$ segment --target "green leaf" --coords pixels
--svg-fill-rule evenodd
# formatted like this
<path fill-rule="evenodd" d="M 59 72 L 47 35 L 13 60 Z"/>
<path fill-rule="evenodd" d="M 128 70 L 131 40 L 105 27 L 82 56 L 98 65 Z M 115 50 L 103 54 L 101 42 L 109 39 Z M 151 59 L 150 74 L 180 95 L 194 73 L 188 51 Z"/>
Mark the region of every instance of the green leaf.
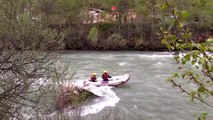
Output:
<path fill-rule="evenodd" d="M 167 41 L 165 38 L 161 40 L 161 43 L 166 45 Z"/>
<path fill-rule="evenodd" d="M 213 97 L 213 90 L 211 90 L 210 93 Z"/>
<path fill-rule="evenodd" d="M 213 64 L 211 64 L 209 70 L 211 72 L 213 72 Z"/>
<path fill-rule="evenodd" d="M 197 60 L 195 59 L 194 58 L 191 62 L 192 66 L 193 65 L 195 64 Z"/>
<path fill-rule="evenodd" d="M 190 99 L 193 103 L 195 96 L 196 92 L 195 91 L 191 91 L 189 94 Z"/>
<path fill-rule="evenodd" d="M 183 65 L 187 63 L 188 60 L 184 58 L 183 57 L 182 62 Z"/>
<path fill-rule="evenodd" d="M 180 23 L 179 27 L 182 28 L 183 28 L 184 24 L 182 23 Z"/>
<path fill-rule="evenodd" d="M 202 57 L 199 61 L 202 66 L 202 67 L 206 69 L 206 66 L 205 57 Z"/>
<path fill-rule="evenodd" d="M 184 80 L 184 77 L 185 79 L 186 73 L 182 73 L 181 76 Z"/>
<path fill-rule="evenodd" d="M 209 113 L 205 112 L 203 113 L 202 114 L 202 120 L 206 120 L 207 116 L 207 114 Z"/>
<path fill-rule="evenodd" d="M 178 39 L 177 38 L 175 35 L 170 35 L 171 40 L 174 42 Z"/>
<path fill-rule="evenodd" d="M 181 12 L 181 16 L 184 20 L 188 19 L 190 15 L 189 12 L 185 11 L 187 10 L 182 10 Z"/>
<path fill-rule="evenodd" d="M 162 11 L 166 11 L 168 8 L 167 4 L 163 4 L 160 8 Z"/>
<path fill-rule="evenodd" d="M 198 92 L 200 92 L 204 93 L 205 91 L 206 90 L 202 87 L 199 87 L 198 90 Z"/>
<path fill-rule="evenodd" d="M 172 78 L 170 76 L 168 79 L 167 77 L 167 82 L 171 82 L 172 80 Z"/>
<path fill-rule="evenodd" d="M 168 31 L 163 31 L 163 34 L 168 34 Z"/>
<path fill-rule="evenodd" d="M 176 73 L 171 77 L 174 78 L 178 78 L 180 76 L 178 75 L 180 74 Z"/>
<path fill-rule="evenodd" d="M 188 54 L 187 54 L 183 57 L 188 61 L 192 60 L 191 59 L 190 55 Z"/>
<path fill-rule="evenodd" d="M 198 53 L 197 52 L 193 52 L 192 55 L 192 56 L 194 59 L 198 57 Z"/>

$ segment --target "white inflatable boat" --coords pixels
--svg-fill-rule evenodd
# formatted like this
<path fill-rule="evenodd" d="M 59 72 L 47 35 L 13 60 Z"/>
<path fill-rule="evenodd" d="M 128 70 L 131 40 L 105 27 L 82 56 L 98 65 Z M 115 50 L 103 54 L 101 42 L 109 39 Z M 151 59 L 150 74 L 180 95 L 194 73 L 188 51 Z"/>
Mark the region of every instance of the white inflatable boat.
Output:
<path fill-rule="evenodd" d="M 109 78 L 109 81 L 103 81 L 103 79 L 101 78 L 96 78 L 98 79 L 94 82 L 91 81 L 87 79 L 88 80 L 84 80 L 84 86 L 93 85 L 98 86 L 96 87 L 103 86 L 113 86 L 118 87 L 116 86 L 122 85 L 126 83 L 127 83 L 130 78 L 129 74 L 124 74 L 126 75 L 115 76 L 111 76 L 113 77 Z"/>

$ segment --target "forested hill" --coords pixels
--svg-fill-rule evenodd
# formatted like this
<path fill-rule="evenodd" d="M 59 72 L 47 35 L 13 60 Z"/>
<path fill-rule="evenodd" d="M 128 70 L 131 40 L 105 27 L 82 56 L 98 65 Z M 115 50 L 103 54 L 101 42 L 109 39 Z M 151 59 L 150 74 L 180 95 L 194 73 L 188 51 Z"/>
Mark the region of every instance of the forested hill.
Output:
<path fill-rule="evenodd" d="M 14 22 L 19 22 L 20 19 L 24 18 L 40 24 L 47 28 L 56 29 L 58 33 L 63 34 L 63 42 L 57 44 L 63 44 L 64 48 L 61 49 L 73 49 L 106 50 L 119 50 L 123 49 L 134 50 L 166 50 L 165 46 L 161 44 L 161 40 L 159 34 L 162 32 L 160 28 L 169 29 L 174 33 L 177 29 L 174 22 L 174 17 L 165 4 L 165 1 L 159 0 L 82 0 L 21 0 L 19 1 L 9 0 L 7 4 L 2 4 L 2 8 L 8 8 L 9 5 L 12 7 L 13 14 L 3 14 L 0 16 L 7 16 L 2 18 L 14 19 Z M 213 26 L 213 0 L 167 0 L 172 7 L 180 11 L 174 14 L 185 16 L 184 27 L 189 28 L 192 33 L 192 36 L 195 42 L 205 42 L 208 37 L 212 36 Z M 3 13 L 7 13 L 6 9 L 2 9 Z M 1 23 L 5 25 L 5 23 L 6 19 Z M 28 21 L 27 25 L 32 25 Z"/>

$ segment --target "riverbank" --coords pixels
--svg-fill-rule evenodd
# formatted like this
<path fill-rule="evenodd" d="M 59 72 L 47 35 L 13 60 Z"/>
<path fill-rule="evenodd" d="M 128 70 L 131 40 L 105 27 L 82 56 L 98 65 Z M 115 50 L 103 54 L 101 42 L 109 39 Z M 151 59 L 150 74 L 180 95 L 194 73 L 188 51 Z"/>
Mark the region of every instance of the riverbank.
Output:
<path fill-rule="evenodd" d="M 61 31 L 65 33 L 64 43 L 65 45 L 64 50 L 128 50 L 151 51 L 167 51 L 167 47 L 161 43 L 161 39 L 159 35 L 162 31 L 159 29 L 161 28 L 165 29 L 168 28 L 169 24 L 147 22 L 142 24 L 132 23 L 119 24 L 117 23 L 107 23 L 85 24 L 80 24 L 64 25 L 60 26 L 56 25 L 52 25 L 49 27 L 58 29 L 58 31 Z M 195 42 L 200 43 L 205 42 L 208 37 L 213 36 L 213 31 L 210 27 L 202 26 L 201 26 L 197 23 L 190 23 L 192 24 L 188 24 L 187 28 L 189 28 L 192 34 L 192 37 Z M 175 28 L 172 28 L 171 32 L 176 32 Z"/>

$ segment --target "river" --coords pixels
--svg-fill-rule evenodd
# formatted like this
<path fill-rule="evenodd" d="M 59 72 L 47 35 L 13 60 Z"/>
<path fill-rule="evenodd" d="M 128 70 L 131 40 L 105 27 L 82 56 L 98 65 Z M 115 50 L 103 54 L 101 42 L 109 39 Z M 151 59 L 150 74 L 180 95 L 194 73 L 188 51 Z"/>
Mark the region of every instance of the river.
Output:
<path fill-rule="evenodd" d="M 112 90 L 116 96 L 113 104 L 113 99 L 111 99 L 112 105 L 104 103 L 100 104 L 93 103 L 96 107 L 101 109 L 91 112 L 92 117 L 96 117 L 101 115 L 109 109 L 115 111 L 115 107 L 119 111 L 124 111 L 127 115 L 131 116 L 130 120 L 192 120 L 196 119 L 195 114 L 204 112 L 208 112 L 208 118 L 209 120 L 213 119 L 213 109 L 207 106 L 196 101 L 191 103 L 188 96 L 182 93 L 177 89 L 172 87 L 165 79 L 170 76 L 177 70 L 177 65 L 172 59 L 172 55 L 167 52 L 151 52 L 129 51 L 106 51 L 102 52 L 94 51 L 66 51 L 60 54 L 62 55 L 61 62 L 64 63 L 70 63 L 70 69 L 76 73 L 73 79 L 84 79 L 89 77 L 92 72 L 96 72 L 97 76 L 101 76 L 103 70 L 108 70 L 111 76 L 115 75 L 130 74 L 130 80 L 127 84 L 117 88 L 112 88 Z"/>

